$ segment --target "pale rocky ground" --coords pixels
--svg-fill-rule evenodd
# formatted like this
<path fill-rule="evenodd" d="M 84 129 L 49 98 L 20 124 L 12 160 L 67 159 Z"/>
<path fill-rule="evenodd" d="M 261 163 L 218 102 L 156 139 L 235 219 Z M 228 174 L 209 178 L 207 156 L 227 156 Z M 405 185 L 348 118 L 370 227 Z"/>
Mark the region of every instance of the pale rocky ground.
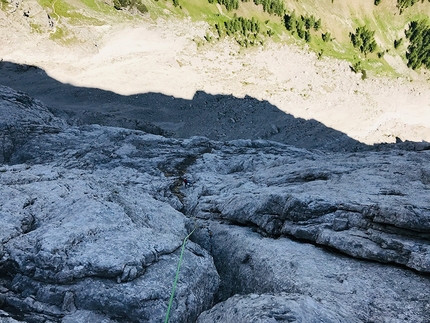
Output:
<path fill-rule="evenodd" d="M 314 119 L 363 143 L 395 142 L 396 138 L 413 141 L 430 141 L 430 84 L 426 80 L 430 75 L 408 71 L 401 59 L 386 57 L 405 76 L 399 79 L 370 77 L 364 81 L 350 70 L 348 63 L 327 58 L 318 60 L 315 54 L 303 49 L 268 42 L 265 47 L 243 50 L 229 42 L 206 44 L 198 47 L 208 27 L 203 23 L 160 19 L 155 22 L 147 18 L 132 23 L 116 25 L 107 23 L 103 26 L 81 29 L 74 27 L 75 33 L 81 41 L 72 48 L 61 46 L 47 39 L 49 34 L 29 33 L 29 26 L 21 16 L 27 6 L 37 13 L 37 9 L 24 2 L 19 8 L 16 15 L 0 12 L 1 40 L 0 58 L 6 61 L 39 66 L 53 79 L 79 87 L 89 87 L 112 91 L 124 95 L 154 92 L 190 100 L 198 90 L 211 94 L 226 94 L 241 98 L 248 95 L 259 100 L 266 100 L 281 110 L 297 118 Z M 50 107 L 55 103 L 46 101 L 46 89 L 35 80 L 26 80 L 26 87 L 22 89 L 36 97 L 40 96 Z M 1 81 L 5 85 L 17 85 L 11 80 L 7 81 L 8 74 L 3 69 Z M 130 112 L 117 107 L 116 115 L 130 117 Z M 57 98 L 56 106 L 61 106 L 61 99 Z M 71 105 L 73 100 L 67 99 L 66 105 Z M 177 123 L 173 128 L 182 127 Z"/>

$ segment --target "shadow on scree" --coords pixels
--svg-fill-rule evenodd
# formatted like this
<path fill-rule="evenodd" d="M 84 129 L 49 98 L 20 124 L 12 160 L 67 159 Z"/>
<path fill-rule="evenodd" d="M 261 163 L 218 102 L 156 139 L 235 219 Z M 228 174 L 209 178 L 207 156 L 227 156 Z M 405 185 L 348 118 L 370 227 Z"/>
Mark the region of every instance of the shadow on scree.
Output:
<path fill-rule="evenodd" d="M 65 119 L 71 124 L 96 124 L 140 130 L 154 134 L 178 138 L 188 138 L 192 136 L 205 136 L 212 140 L 227 141 L 237 139 L 261 139 L 279 142 L 301 148 L 334 151 L 344 151 L 385 150 L 393 148 L 411 150 L 430 150 L 430 144 L 425 142 L 403 142 L 399 141 L 395 144 L 380 144 L 369 146 L 353 139 L 341 132 L 326 126 L 318 121 L 296 118 L 282 111 L 267 101 L 261 101 L 249 96 L 238 98 L 231 95 L 213 95 L 198 90 L 191 100 L 151 92 L 131 95 L 122 95 L 96 88 L 79 87 L 62 83 L 47 75 L 44 70 L 34 66 L 2 61 L 0 65 L 0 84 L 28 93 L 32 97 L 40 100 L 46 104 L 54 114 Z"/>

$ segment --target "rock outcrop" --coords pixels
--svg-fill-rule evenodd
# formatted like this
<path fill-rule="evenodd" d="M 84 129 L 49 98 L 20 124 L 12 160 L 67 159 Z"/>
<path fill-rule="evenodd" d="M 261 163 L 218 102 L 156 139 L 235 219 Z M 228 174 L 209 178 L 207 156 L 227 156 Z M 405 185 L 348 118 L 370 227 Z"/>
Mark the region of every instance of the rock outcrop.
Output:
<path fill-rule="evenodd" d="M 244 225 L 253 225 L 262 233 L 273 237 L 290 236 L 336 249 L 353 257 L 403 265 L 424 273 L 430 273 L 430 194 L 430 167 L 427 162 L 430 157 L 430 151 L 417 152 L 398 150 L 379 152 L 343 153 L 308 151 L 261 141 L 235 141 L 214 149 L 196 162 L 189 170 L 197 183 L 187 195 L 185 203 L 189 214 L 197 218 L 228 221 Z"/>
<path fill-rule="evenodd" d="M 0 91 L 1 112 L 0 127 L 0 164 L 9 163 L 10 159 L 17 147 L 21 145 L 31 138 L 33 138 L 39 134 L 53 133 L 57 133 L 62 129 L 65 124 L 63 120 L 55 117 L 41 102 L 30 97 L 24 93 L 11 90 L 6 87 L 2 87 Z"/>
<path fill-rule="evenodd" d="M 235 322 L 239 323 L 256 322 L 254 323 L 299 322 L 315 323 L 326 322 L 361 322 L 357 319 L 351 319 L 337 313 L 329 310 L 309 296 L 305 296 L 301 294 L 287 293 L 281 293 L 277 295 L 266 294 L 260 295 L 256 294 L 252 294 L 244 296 L 240 295 L 236 295 L 230 298 L 226 301 L 218 304 L 211 310 L 202 314 L 199 318 L 198 323 L 209 322 Z"/>
<path fill-rule="evenodd" d="M 221 283 L 217 298 L 220 303 L 200 316 L 198 323 L 217 322 L 323 322 L 327 323 L 338 322 L 427 322 L 429 318 L 430 303 L 428 293 L 430 285 L 429 277 L 394 266 L 388 266 L 375 262 L 361 261 L 312 245 L 282 237 L 275 239 L 263 236 L 249 228 L 209 221 L 201 225 L 202 229 L 194 236 L 195 241 L 210 250 L 221 278 Z"/>
<path fill-rule="evenodd" d="M 186 245 L 169 322 L 419 322 L 430 321 L 430 183 L 429 150 L 411 151 L 395 149 L 343 153 L 303 149 L 263 140 L 212 141 L 204 137 L 181 139 L 168 138 L 135 130 L 95 125 L 71 126 L 52 114 L 43 104 L 9 88 L 0 87 L 0 318 L 6 322 L 162 322 L 165 316 L 183 240 L 191 230 L 196 229 Z M 182 185 L 185 176 L 191 185 Z"/>
<path fill-rule="evenodd" d="M 4 105 L 0 102 L 2 118 L 15 131 L 7 133 L 13 143 L 16 137 L 21 138 L 8 156 L 9 165 L 5 164 L 0 169 L 0 238 L 1 242 L 0 257 L 1 282 L 0 301 L 1 307 L 15 314 L 17 319 L 34 322 L 52 321 L 77 322 L 89 322 L 92 316 L 108 317 L 114 321 L 127 322 L 159 322 L 164 319 L 179 258 L 182 241 L 187 234 L 187 218 L 180 212 L 181 202 L 171 191 L 176 179 L 163 175 L 189 155 L 189 150 L 173 141 L 135 131 L 94 126 L 83 128 L 68 128 L 53 135 L 51 130 L 57 121 L 51 115 L 53 122 L 44 117 L 50 113 L 44 108 L 26 128 L 20 126 L 29 119 L 26 113 L 27 108 L 39 112 L 40 105 L 29 101 L 28 105 L 15 104 L 14 109 L 3 109 Z M 210 307 L 220 282 L 210 254 L 196 244 L 189 242 L 184 253 L 184 260 L 171 317 L 172 322 L 193 322 L 200 312 Z M 2 94 L 18 98 L 22 95 L 1 87 Z M 47 121 L 39 128 L 39 119 Z M 3 140 L 3 151 L 8 142 Z"/>

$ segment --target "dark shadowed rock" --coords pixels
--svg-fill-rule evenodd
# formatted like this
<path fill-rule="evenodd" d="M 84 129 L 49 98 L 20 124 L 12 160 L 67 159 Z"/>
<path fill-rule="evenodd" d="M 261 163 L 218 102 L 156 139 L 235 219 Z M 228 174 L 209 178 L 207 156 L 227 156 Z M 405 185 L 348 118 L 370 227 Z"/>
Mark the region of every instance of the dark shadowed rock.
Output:
<path fill-rule="evenodd" d="M 200 225 L 201 229 L 193 236 L 195 241 L 210 250 L 221 278 L 221 283 L 217 298 L 223 302 L 201 315 L 198 322 L 246 322 L 274 322 L 278 321 L 293 322 L 407 322 L 428 322 L 430 306 L 428 291 L 430 287 L 429 278 L 401 268 L 365 261 L 360 261 L 324 250 L 313 245 L 282 238 L 275 239 L 263 237 L 249 228 L 235 226 L 209 221 L 202 221 Z M 264 294 L 259 297 L 251 294 Z M 241 296 L 230 297 L 237 294 L 245 295 Z"/>
<path fill-rule="evenodd" d="M 282 142 L 305 148 L 315 148 L 338 151 L 364 149 L 365 145 L 334 129 L 328 127 L 318 121 L 298 118 L 284 112 L 266 100 L 259 100 L 250 96 L 239 98 L 232 95 L 214 95 L 198 90 L 191 100 L 153 92 L 128 95 L 121 95 L 114 92 L 96 88 L 80 87 L 62 83 L 51 77 L 43 70 L 37 67 L 5 61 L 0 63 L 0 83 L 30 94 L 33 97 L 43 101 L 58 116 L 72 124 L 95 124 L 141 130 L 149 133 L 179 138 L 188 138 L 194 136 L 204 136 L 214 140 L 227 141 L 237 139 L 263 139 Z"/>
<path fill-rule="evenodd" d="M 5 323 L 18 323 L 21 321 L 18 321 L 12 318 L 10 314 L 2 310 L 0 310 L 0 322 Z"/>
<path fill-rule="evenodd" d="M 54 116 L 41 102 L 30 97 L 26 94 L 21 92 L 17 92 L 7 87 L 0 85 L 0 116 L 0 164 L 10 162 L 10 158 L 17 148 L 24 143 L 30 138 L 42 133 L 58 133 L 65 125 L 66 122 Z"/>
<path fill-rule="evenodd" d="M 312 151 L 263 140 L 212 141 L 204 137 L 175 139 L 128 129 L 95 125 L 71 126 L 53 116 L 43 104 L 8 88 L 0 87 L 0 94 L 0 241 L 0 318 L 8 322 L 160 322 L 164 319 L 184 239 L 191 230 L 197 228 L 184 250 L 182 264 L 169 322 L 273 322 L 277 320 L 305 322 L 426 322 L 430 320 L 429 294 L 430 250 L 429 151 L 386 150 L 381 152 L 335 153 Z M 319 246 L 327 247 L 338 252 L 329 252 Z M 184 187 L 183 178 L 191 184 Z"/>
<path fill-rule="evenodd" d="M 230 298 L 226 301 L 218 304 L 209 311 L 202 313 L 197 322 L 200 323 L 225 322 L 246 323 L 269 323 L 284 322 L 329 323 L 358 322 L 361 320 L 345 317 L 326 308 L 320 303 L 310 297 L 299 294 L 289 293 L 282 293 L 277 295 L 264 294 L 236 295 Z"/>

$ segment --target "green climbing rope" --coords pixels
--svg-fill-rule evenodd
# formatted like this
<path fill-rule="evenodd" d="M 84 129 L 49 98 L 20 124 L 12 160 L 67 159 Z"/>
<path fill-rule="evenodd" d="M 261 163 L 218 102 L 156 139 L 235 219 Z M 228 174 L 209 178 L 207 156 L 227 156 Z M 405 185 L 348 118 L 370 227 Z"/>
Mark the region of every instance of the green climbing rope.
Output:
<path fill-rule="evenodd" d="M 171 307 L 173 302 L 174 295 L 176 288 L 179 275 L 179 273 L 181 265 L 186 242 L 191 235 L 192 235 L 196 228 L 194 228 L 185 238 L 183 242 L 180 256 L 177 269 L 175 278 L 172 289 L 170 298 L 166 315 L 164 323 L 168 323 L 169 318 L 170 314 Z"/>

